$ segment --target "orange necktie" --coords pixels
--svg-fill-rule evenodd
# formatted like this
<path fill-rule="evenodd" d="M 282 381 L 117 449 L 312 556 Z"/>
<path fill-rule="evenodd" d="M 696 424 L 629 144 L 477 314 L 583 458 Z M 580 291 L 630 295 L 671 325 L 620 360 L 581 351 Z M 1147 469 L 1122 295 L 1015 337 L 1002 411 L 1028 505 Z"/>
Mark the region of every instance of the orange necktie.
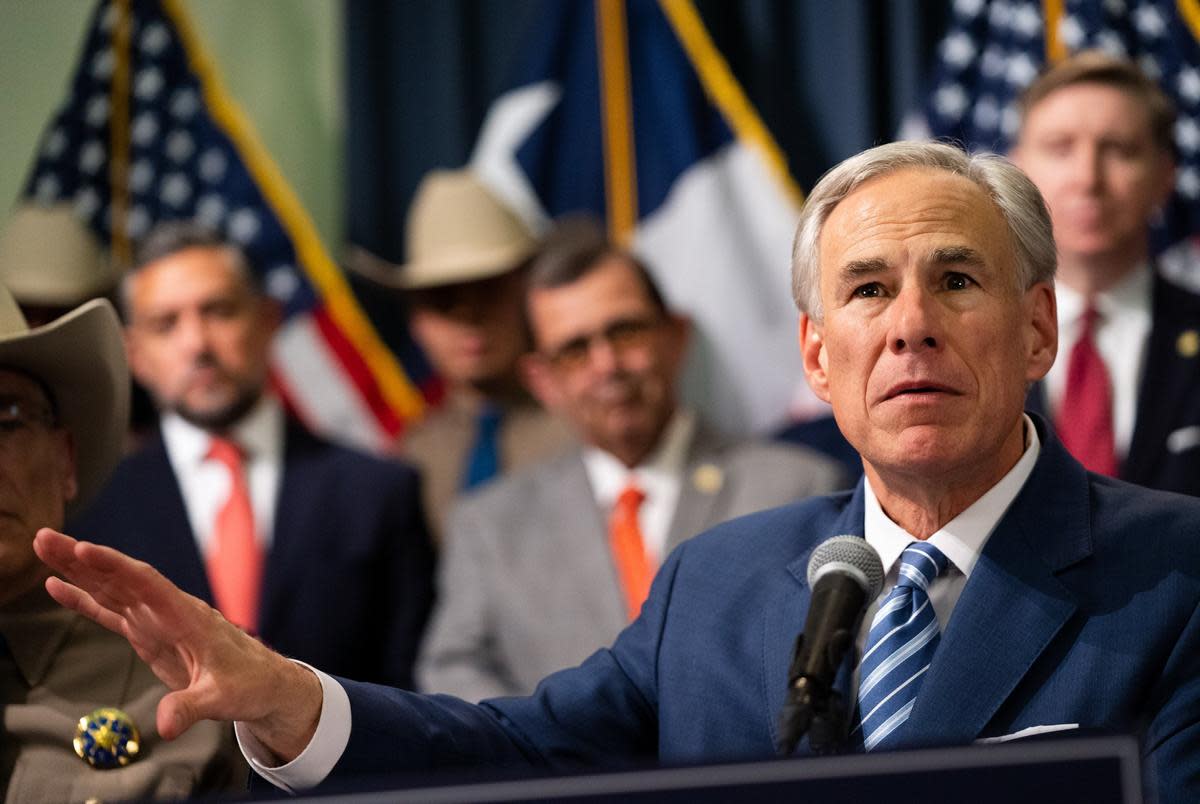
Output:
<path fill-rule="evenodd" d="M 256 633 L 263 557 L 256 537 L 254 517 L 242 462 L 242 450 L 234 443 L 225 439 L 213 438 L 208 457 L 223 464 L 229 472 L 230 482 L 229 497 L 217 513 L 214 528 L 214 544 L 207 560 L 207 572 L 218 608 L 229 621 L 251 633 Z"/>
<path fill-rule="evenodd" d="M 647 556 L 641 531 L 638 521 L 638 509 L 646 495 L 631 483 L 622 492 L 618 498 L 610 520 L 610 543 L 615 565 L 625 599 L 628 615 L 631 620 L 636 618 L 648 594 L 654 573 L 652 563 Z"/>

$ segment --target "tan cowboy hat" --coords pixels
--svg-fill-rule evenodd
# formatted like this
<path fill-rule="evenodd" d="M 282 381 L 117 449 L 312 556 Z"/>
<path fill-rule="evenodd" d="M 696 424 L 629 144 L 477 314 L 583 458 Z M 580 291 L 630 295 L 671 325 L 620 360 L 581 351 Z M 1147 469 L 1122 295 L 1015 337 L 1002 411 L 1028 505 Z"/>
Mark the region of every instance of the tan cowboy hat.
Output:
<path fill-rule="evenodd" d="M 355 272 L 383 286 L 398 289 L 417 289 L 485 279 L 509 272 L 536 251 L 537 240 L 526 225 L 491 193 L 469 170 L 434 170 L 421 182 L 410 208 L 406 224 L 407 263 L 397 266 L 356 247 L 349 252 L 347 264 Z"/>
<path fill-rule="evenodd" d="M 72 307 L 87 299 L 107 294 L 116 286 L 119 276 L 98 239 L 66 203 L 45 207 L 33 204 L 26 204 L 17 208 L 9 218 L 0 239 L 0 283 L 4 284 L 20 304 L 59 307 Z"/>
<path fill-rule="evenodd" d="M 52 396 L 61 423 L 73 437 L 76 453 L 78 495 L 67 507 L 68 516 L 81 510 L 103 484 L 121 456 L 129 414 L 130 383 L 119 322 L 115 310 L 107 300 L 93 299 L 52 322 L 34 329 L 29 328 L 12 295 L 5 287 L 0 286 L 0 368 L 20 371 L 40 381 Z"/>

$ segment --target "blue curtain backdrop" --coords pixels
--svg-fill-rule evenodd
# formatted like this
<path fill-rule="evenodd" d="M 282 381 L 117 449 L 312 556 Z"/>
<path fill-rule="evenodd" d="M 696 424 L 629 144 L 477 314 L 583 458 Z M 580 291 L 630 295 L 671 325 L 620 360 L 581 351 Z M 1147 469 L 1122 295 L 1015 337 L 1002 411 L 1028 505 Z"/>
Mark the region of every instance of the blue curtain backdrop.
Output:
<path fill-rule="evenodd" d="M 348 0 L 346 13 L 347 93 L 347 240 L 395 262 L 403 260 L 403 220 L 409 199 L 423 174 L 434 167 L 458 167 L 468 160 L 477 132 L 492 99 L 507 86 L 524 34 L 542 5 L 535 0 Z M 821 173 L 844 157 L 895 137 L 903 117 L 923 105 L 926 78 L 935 63 L 935 49 L 949 18 L 949 0 L 695 0 L 713 40 L 781 146 L 802 189 L 810 188 Z M 387 340 L 399 349 L 406 348 L 394 301 L 356 282 L 356 290 Z"/>

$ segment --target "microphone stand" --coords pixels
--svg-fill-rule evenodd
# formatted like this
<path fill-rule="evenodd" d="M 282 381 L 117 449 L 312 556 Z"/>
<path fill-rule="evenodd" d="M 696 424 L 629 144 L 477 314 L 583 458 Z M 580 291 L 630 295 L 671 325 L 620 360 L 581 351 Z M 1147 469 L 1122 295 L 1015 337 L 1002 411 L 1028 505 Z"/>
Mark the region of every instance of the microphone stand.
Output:
<path fill-rule="evenodd" d="M 806 670 L 806 655 L 804 649 L 804 634 L 800 633 L 797 638 L 788 677 L 788 692 L 780 717 L 780 736 L 778 750 L 781 756 L 790 756 L 807 733 L 812 751 L 819 755 L 840 753 L 847 737 L 848 711 L 842 694 Z M 830 643 L 830 659 L 836 654 L 838 662 L 849 646 L 851 637 L 847 632 L 842 631 L 837 634 L 839 644 Z"/>

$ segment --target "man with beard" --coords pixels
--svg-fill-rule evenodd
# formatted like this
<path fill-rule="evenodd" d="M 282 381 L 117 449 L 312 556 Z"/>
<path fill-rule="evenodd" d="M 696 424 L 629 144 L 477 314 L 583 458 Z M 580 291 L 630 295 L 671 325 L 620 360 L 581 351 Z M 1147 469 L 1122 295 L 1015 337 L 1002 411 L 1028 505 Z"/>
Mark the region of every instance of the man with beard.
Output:
<path fill-rule="evenodd" d="M 572 221 L 553 234 L 530 268 L 526 306 L 535 348 L 521 363 L 527 384 L 545 407 L 572 425 L 583 447 L 504 478 L 459 502 L 448 518 L 438 603 L 418 667 L 419 687 L 471 699 L 529 693 L 547 673 L 575 664 L 612 639 L 638 614 L 658 565 L 678 544 L 694 534 L 733 517 L 834 489 L 841 479 L 836 464 L 801 448 L 737 440 L 717 432 L 679 404 L 676 388 L 688 337 L 688 321 L 669 311 L 645 267 L 631 255 L 612 246 L 586 221 Z"/>
<path fill-rule="evenodd" d="M 280 316 L 274 302 L 262 294 L 243 253 L 213 234 L 190 223 L 169 223 L 149 234 L 121 288 L 129 362 L 135 378 L 149 390 L 161 413 L 159 434 L 121 464 L 97 502 L 73 526 L 77 532 L 146 560 L 187 591 L 214 604 L 227 619 L 289 656 L 400 686 L 411 686 L 412 663 L 431 602 L 431 554 L 415 470 L 398 463 L 379 460 L 321 440 L 288 416 L 267 388 L 269 347 Z"/>

